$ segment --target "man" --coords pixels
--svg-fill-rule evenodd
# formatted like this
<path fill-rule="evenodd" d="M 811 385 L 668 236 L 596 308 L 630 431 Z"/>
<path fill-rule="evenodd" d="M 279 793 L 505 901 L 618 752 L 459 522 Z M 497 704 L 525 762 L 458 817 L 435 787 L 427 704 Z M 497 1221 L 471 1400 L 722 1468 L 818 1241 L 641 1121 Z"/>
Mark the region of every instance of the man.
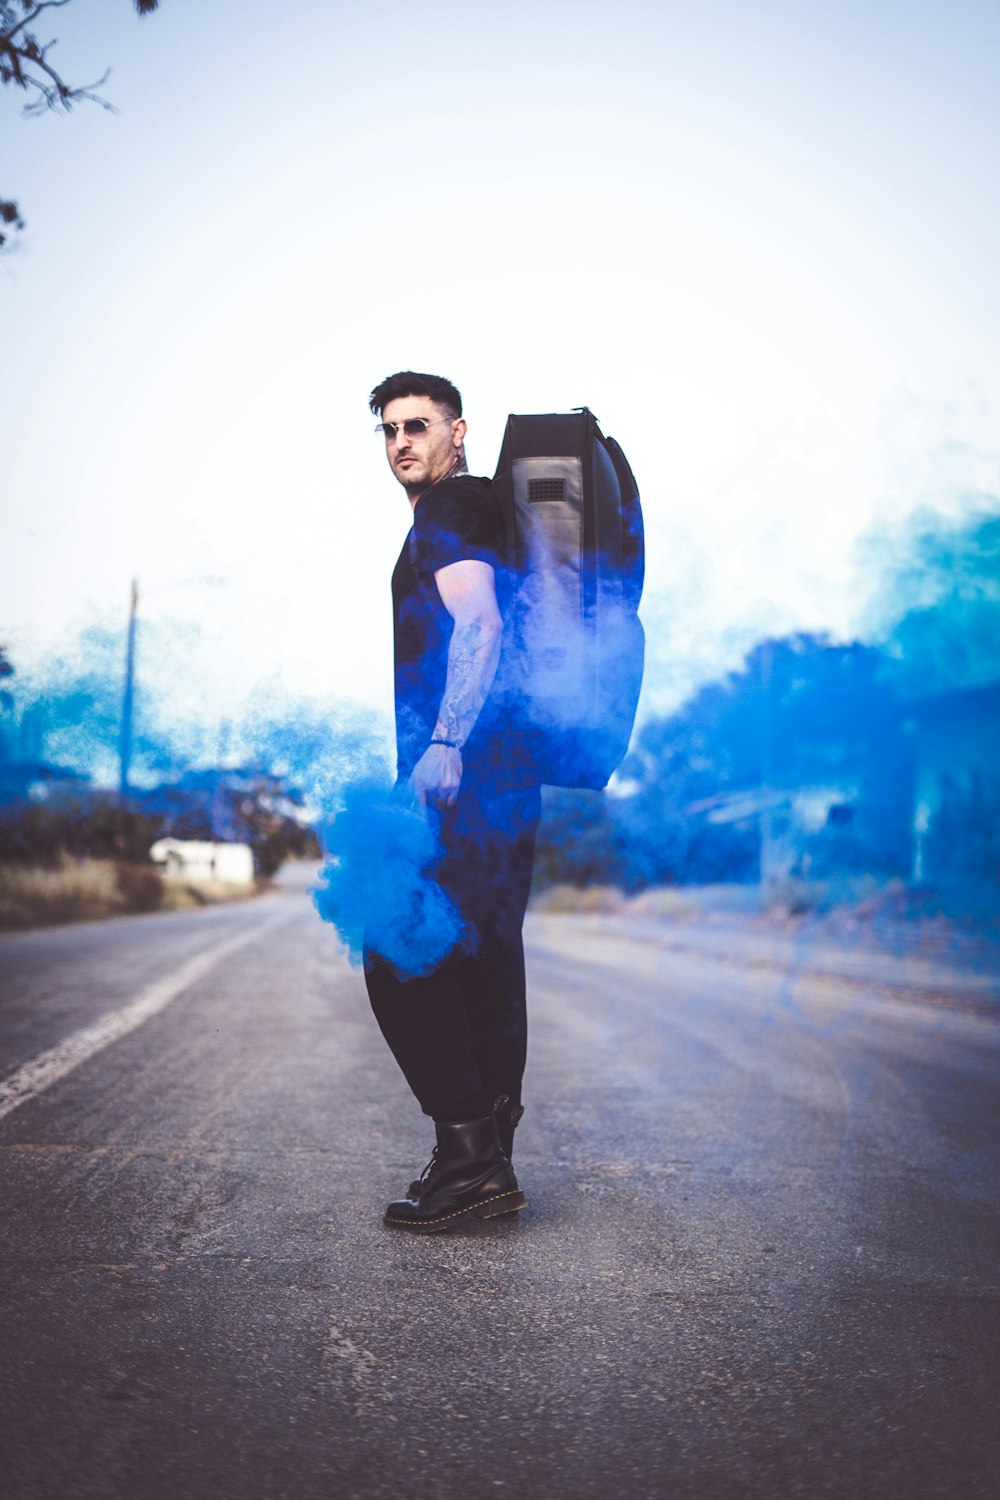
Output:
<path fill-rule="evenodd" d="M 465 937 L 442 965 L 427 975 L 402 976 L 369 946 L 365 954 L 366 983 L 376 1019 L 423 1111 L 435 1121 L 436 1144 L 432 1161 L 404 1198 L 389 1204 L 384 1222 L 395 1228 L 437 1233 L 471 1216 L 489 1219 L 526 1205 L 511 1164 L 514 1130 L 521 1116 L 521 1084 L 526 1052 L 525 976 L 521 930 L 530 885 L 540 791 L 530 765 L 524 764 L 496 685 L 503 625 L 497 594 L 503 551 L 502 525 L 489 480 L 468 475 L 464 447 L 466 429 L 459 390 L 442 377 L 407 371 L 386 378 L 370 394 L 391 469 L 407 494 L 414 520 L 392 577 L 398 782 L 426 808 L 439 836 L 443 854 L 428 875 L 440 884 L 463 918 Z"/>

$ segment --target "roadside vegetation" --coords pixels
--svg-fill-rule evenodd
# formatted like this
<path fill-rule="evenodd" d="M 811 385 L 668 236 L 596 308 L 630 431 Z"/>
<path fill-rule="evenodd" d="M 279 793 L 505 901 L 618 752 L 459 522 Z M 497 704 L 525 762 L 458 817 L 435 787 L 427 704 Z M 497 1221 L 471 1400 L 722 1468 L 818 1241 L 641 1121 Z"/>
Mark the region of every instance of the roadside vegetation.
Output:
<path fill-rule="evenodd" d="M 899 879 L 882 880 L 864 875 L 856 877 L 825 880 L 785 879 L 765 888 L 758 882 L 651 886 L 632 894 L 615 885 L 597 885 L 583 888 L 568 884 L 553 884 L 533 893 L 532 908 L 546 912 L 617 913 L 658 920 L 715 917 L 764 917 L 769 921 L 824 916 L 851 911 L 866 914 L 892 910 L 897 915 L 926 913 L 937 906 L 930 892 L 916 890 Z"/>
<path fill-rule="evenodd" d="M 55 866 L 0 865 L 0 929 L 14 929 L 104 918 L 126 914 L 190 908 L 227 900 L 244 899 L 257 893 L 263 886 L 250 888 L 217 882 L 188 882 L 165 878 L 156 867 L 106 859 L 75 859 L 64 854 Z"/>
<path fill-rule="evenodd" d="M 102 918 L 132 913 L 174 910 L 251 897 L 259 893 L 285 860 L 315 853 L 315 836 L 275 803 L 271 782 L 248 787 L 245 777 L 232 795 L 206 786 L 158 788 L 156 793 L 125 802 L 113 793 L 84 789 L 38 802 L 19 800 L 0 808 L 0 929 L 12 929 Z M 227 840 L 251 845 L 257 878 L 253 886 L 164 874 L 150 859 L 149 851 L 155 840 L 169 833 L 181 839 L 208 839 L 225 812 Z"/>
<path fill-rule="evenodd" d="M 807 881 L 790 879 L 766 890 L 758 883 L 650 887 L 632 895 L 615 886 L 550 885 L 532 894 L 531 909 L 539 914 L 588 919 L 625 919 L 631 924 L 682 931 L 689 923 L 697 928 L 793 935 L 798 940 L 908 955 L 971 954 L 995 968 L 1000 934 L 996 904 L 988 909 L 964 899 L 962 891 L 933 889 L 899 879 L 879 880 L 864 877 L 854 880 Z"/>

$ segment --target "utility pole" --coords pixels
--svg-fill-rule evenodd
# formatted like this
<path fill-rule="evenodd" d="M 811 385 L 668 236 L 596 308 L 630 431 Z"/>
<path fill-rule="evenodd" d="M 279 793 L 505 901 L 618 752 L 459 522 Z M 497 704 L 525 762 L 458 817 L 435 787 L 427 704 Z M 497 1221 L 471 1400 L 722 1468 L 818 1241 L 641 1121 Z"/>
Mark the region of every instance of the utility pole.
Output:
<path fill-rule="evenodd" d="M 760 663 L 761 733 L 761 809 L 759 817 L 760 829 L 760 886 L 766 903 L 775 879 L 774 812 L 771 802 L 772 746 L 773 723 L 772 718 L 772 642 L 768 638 L 760 648 Z"/>
<path fill-rule="evenodd" d="M 212 819 L 212 842 L 224 842 L 225 786 L 224 762 L 227 756 L 231 726 L 228 719 L 223 719 L 220 723 L 218 735 L 217 758 L 211 815 Z"/>
<path fill-rule="evenodd" d="M 128 794 L 128 781 L 132 749 L 134 697 L 135 648 L 138 595 L 138 580 L 132 580 L 131 599 L 126 651 L 125 674 L 119 745 L 120 761 L 120 796 L 124 799 Z"/>

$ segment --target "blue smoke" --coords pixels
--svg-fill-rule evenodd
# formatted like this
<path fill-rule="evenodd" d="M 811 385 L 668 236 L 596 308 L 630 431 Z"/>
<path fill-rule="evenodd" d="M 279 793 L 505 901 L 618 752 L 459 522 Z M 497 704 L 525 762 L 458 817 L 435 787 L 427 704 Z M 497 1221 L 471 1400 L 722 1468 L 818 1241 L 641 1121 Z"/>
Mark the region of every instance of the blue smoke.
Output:
<path fill-rule="evenodd" d="M 327 859 L 313 897 L 318 914 L 335 928 L 354 964 L 360 961 L 364 939 L 401 975 L 423 975 L 438 965 L 467 936 L 461 916 L 428 871 L 442 852 L 428 814 L 391 791 L 389 737 L 378 715 L 357 704 L 290 697 L 274 685 L 261 686 L 241 712 L 218 724 L 179 720 L 143 684 L 144 640 L 156 632 L 140 624 L 131 807 L 139 818 L 131 828 L 127 857 L 140 860 L 159 829 L 182 836 L 251 840 L 265 874 L 269 827 L 294 820 L 322 828 Z M 25 674 L 5 658 L 0 707 L 0 800 L 11 812 L 32 807 L 24 788 L 33 784 L 46 810 L 44 848 L 37 815 L 29 815 L 24 835 L 40 859 L 51 858 L 61 819 L 67 848 L 90 847 L 90 824 L 113 822 L 117 799 L 98 789 L 117 785 L 124 656 L 124 630 L 101 625 L 85 628 L 71 647 Z"/>
<path fill-rule="evenodd" d="M 323 840 L 328 857 L 312 899 L 320 916 L 335 927 L 353 964 L 359 964 L 365 943 L 403 978 L 426 974 L 435 968 L 468 936 L 462 919 L 454 904 L 427 872 L 442 851 L 434 829 L 425 811 L 400 797 L 385 781 L 361 780 L 344 789 L 342 810 L 326 825 Z"/>
<path fill-rule="evenodd" d="M 181 702 L 170 693 L 174 684 L 182 684 L 185 637 L 173 624 L 138 621 L 130 787 L 140 792 L 225 770 L 274 778 L 297 792 L 316 817 L 334 808 L 345 783 L 360 776 L 387 774 L 390 761 L 388 732 L 379 714 L 344 700 L 293 698 L 277 684 L 261 685 L 246 702 L 220 716 L 209 699 Z M 60 772 L 107 789 L 117 787 L 124 683 L 125 630 L 103 622 L 83 628 L 74 639 L 27 670 L 9 653 L 0 705 L 0 762 L 45 770 L 47 780 L 58 780 Z"/>
<path fill-rule="evenodd" d="M 767 865 L 794 878 L 832 881 L 846 874 L 950 885 L 996 893 L 1000 864 L 1000 795 L 995 748 L 1000 726 L 1000 501 L 979 497 L 975 510 L 958 520 L 925 514 L 866 544 L 879 578 L 877 617 L 868 622 L 866 647 L 802 636 L 758 646 L 737 673 L 703 687 L 670 717 L 647 716 L 611 794 L 554 793 L 547 798 L 535 883 L 613 884 L 631 892 L 649 885 L 757 882 Z M 289 698 L 277 684 L 266 685 L 225 724 L 177 719 L 159 670 L 160 692 L 149 685 L 150 663 L 184 660 L 170 627 L 140 622 L 133 784 L 147 788 L 148 810 L 190 808 L 196 792 L 224 838 L 213 787 L 226 781 L 234 797 L 258 775 L 274 777 L 273 810 L 325 827 L 329 859 L 314 901 L 357 962 L 366 915 L 375 913 L 368 937 L 400 973 L 427 973 L 463 939 L 461 919 L 429 874 L 437 854 L 432 823 L 390 794 L 390 736 L 383 720 L 358 704 Z M 44 773 L 66 769 L 65 795 L 79 797 L 83 778 L 104 786 L 116 784 L 125 630 L 101 624 L 82 632 L 72 648 L 27 674 L 5 671 L 0 696 L 0 802 L 6 772 L 19 761 Z"/>
<path fill-rule="evenodd" d="M 345 789 L 355 783 L 383 782 L 389 775 L 391 762 L 389 734 L 378 715 L 361 705 L 337 700 L 321 701 L 292 697 L 273 690 L 259 693 L 229 727 L 230 754 L 240 760 L 259 767 L 300 792 L 307 806 L 318 819 L 330 816 L 342 802 Z"/>
<path fill-rule="evenodd" d="M 978 496 L 979 510 L 957 520 L 925 512 L 912 517 L 904 527 L 868 539 L 866 549 L 879 577 L 878 599 L 864 632 L 886 652 L 887 672 L 900 696 L 911 699 L 983 687 L 1000 679 L 1000 498 Z"/>
<path fill-rule="evenodd" d="M 27 673 L 13 660 L 13 671 L 7 680 L 10 702 L 0 759 L 44 766 L 47 773 L 71 772 L 102 786 L 117 786 L 124 683 L 125 630 L 102 621 L 85 627 L 69 645 L 39 661 Z M 149 687 L 149 661 L 170 651 L 174 663 L 183 659 L 182 643 L 172 630 L 162 632 L 141 619 L 137 625 L 137 649 L 140 668 L 135 686 L 130 784 L 138 787 L 159 785 L 196 765 L 210 764 L 216 744 L 211 723 L 179 720 Z"/>

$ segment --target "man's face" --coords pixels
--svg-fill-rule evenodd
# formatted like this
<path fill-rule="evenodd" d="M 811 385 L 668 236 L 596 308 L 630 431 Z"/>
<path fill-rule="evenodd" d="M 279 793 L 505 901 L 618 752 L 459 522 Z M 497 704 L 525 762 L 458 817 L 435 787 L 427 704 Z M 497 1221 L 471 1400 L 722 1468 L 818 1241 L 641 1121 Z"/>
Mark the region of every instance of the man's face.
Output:
<path fill-rule="evenodd" d="M 465 420 L 449 418 L 446 408 L 434 403 L 430 397 L 413 395 L 399 398 L 388 402 L 382 412 L 382 422 L 397 424 L 396 436 L 387 437 L 386 446 L 388 460 L 395 476 L 408 491 L 420 493 L 448 474 L 461 451 L 466 429 Z M 420 435 L 407 438 L 400 424 L 412 418 L 423 418 L 432 424 Z"/>

